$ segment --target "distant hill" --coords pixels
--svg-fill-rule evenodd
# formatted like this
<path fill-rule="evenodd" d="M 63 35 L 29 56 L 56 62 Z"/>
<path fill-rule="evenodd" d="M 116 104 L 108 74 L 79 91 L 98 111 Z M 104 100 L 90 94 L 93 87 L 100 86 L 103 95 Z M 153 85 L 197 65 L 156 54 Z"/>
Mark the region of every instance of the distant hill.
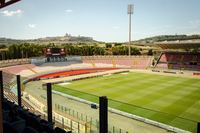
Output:
<path fill-rule="evenodd" d="M 78 36 L 72 36 L 69 34 L 67 34 L 64 36 L 48 37 L 35 39 L 25 40 L 10 39 L 8 38 L 0 38 L 0 45 L 8 45 L 13 44 L 24 43 L 28 42 L 26 43 L 40 43 L 44 44 L 53 43 L 57 44 L 70 43 L 85 43 L 98 42 L 94 40 L 93 39 L 92 37 Z"/>
<path fill-rule="evenodd" d="M 24 41 L 22 40 L 13 39 L 5 38 L 0 38 L 0 45 L 7 45 L 11 44 L 22 43 Z"/>
<path fill-rule="evenodd" d="M 67 34 L 63 36 L 49 37 L 35 39 L 25 40 L 21 40 L 5 38 L 0 38 L 0 45 L 8 45 L 13 44 L 28 43 L 47 44 L 51 43 L 58 44 L 70 43 L 71 44 L 82 43 L 86 44 L 98 42 L 96 43 L 103 43 L 95 40 L 94 41 L 92 37 L 78 36 L 73 36 L 69 34 Z M 156 42 L 173 41 L 199 41 L 200 43 L 200 35 L 159 35 L 161 36 L 156 36 L 142 39 L 132 42 L 137 45 L 152 45 Z M 123 42 L 126 43 L 128 42 Z"/>
<path fill-rule="evenodd" d="M 135 41 L 134 42 L 134 43 L 141 44 L 147 44 L 151 43 L 151 44 L 155 42 L 171 41 L 184 41 L 189 40 L 193 41 L 192 40 L 194 41 L 199 40 L 200 42 L 200 35 L 159 35 L 161 36 L 156 36 L 143 39 L 142 39 Z"/>

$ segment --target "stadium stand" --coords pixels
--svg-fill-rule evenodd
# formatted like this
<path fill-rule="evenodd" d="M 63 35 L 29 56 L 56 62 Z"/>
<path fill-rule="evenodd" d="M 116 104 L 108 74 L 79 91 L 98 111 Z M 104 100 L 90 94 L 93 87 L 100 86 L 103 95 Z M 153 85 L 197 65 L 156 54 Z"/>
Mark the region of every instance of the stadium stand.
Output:
<path fill-rule="evenodd" d="M 0 68 L 3 67 L 13 66 L 16 65 L 29 64 L 31 63 L 31 59 L 23 58 L 25 59 L 16 59 L 8 60 L 4 60 L 0 61 Z"/>
<path fill-rule="evenodd" d="M 9 87 L 6 88 L 5 85 L 12 81 L 15 81 L 12 79 L 17 77 L 15 75 L 3 72 L 2 74 L 1 81 L 3 76 L 3 82 L 2 82 L 4 90 L 2 95 L 0 96 L 4 95 L 4 97 L 5 98 L 1 99 L 3 110 L 2 109 L 3 115 L 3 132 L 6 133 L 71 133 L 71 131 L 66 131 L 58 127 L 55 127 L 54 123 L 51 123 L 47 121 L 40 116 L 44 114 L 42 114 L 36 110 L 35 109 L 35 108 L 23 99 L 21 97 L 22 102 L 22 106 L 21 107 L 17 105 L 19 98 L 20 97 L 15 95 L 11 90 L 12 86 L 11 88 L 8 84 Z"/>
<path fill-rule="evenodd" d="M 72 70 L 57 72 L 46 74 L 39 76 L 38 76 L 33 79 L 37 80 L 39 79 L 54 78 L 63 77 L 67 76 L 78 75 L 90 73 L 101 72 L 112 70 L 115 70 L 115 68 L 96 68 L 94 69 L 82 69 Z"/>
<path fill-rule="evenodd" d="M 32 71 L 34 70 L 29 70 L 35 68 L 35 65 L 33 64 L 25 64 L 23 65 L 16 65 L 15 67 L 15 65 L 7 67 L 0 68 L 0 70 L 6 71 L 6 72 L 14 74 L 17 74 L 24 70 L 28 70 L 32 72 L 33 73 Z"/>
<path fill-rule="evenodd" d="M 7 89 L 4 89 L 4 93 L 6 98 L 10 100 L 8 101 L 14 102 L 12 103 L 17 103 L 17 96 L 12 92 Z M 36 112 L 36 111 L 32 106 L 22 99 L 22 101 L 23 107 L 27 109 L 32 112 Z"/>
<path fill-rule="evenodd" d="M 192 40 L 184 40 L 180 41 L 182 40 L 179 40 L 175 41 L 171 41 L 157 42 L 154 43 L 155 45 L 163 49 L 190 49 L 199 48 L 200 46 L 200 44 L 198 40 L 194 41 L 196 40 L 190 41 Z"/>
<path fill-rule="evenodd" d="M 193 53 L 177 52 L 164 52 L 166 53 L 162 53 L 159 59 L 157 65 L 156 63 L 156 68 L 172 69 L 187 70 L 195 70 L 193 71 L 198 70 L 196 71 L 200 70 L 200 53 Z"/>
<path fill-rule="evenodd" d="M 82 59 L 83 63 L 91 63 L 93 67 L 95 63 L 95 67 L 96 66 L 100 64 L 112 64 L 112 67 L 126 67 L 140 69 L 145 69 L 149 67 L 151 63 L 152 59 L 152 57 L 150 56 L 129 56 L 131 57 L 127 56 L 82 56 Z"/>
<path fill-rule="evenodd" d="M 58 128 L 59 127 L 54 128 L 53 124 L 52 124 L 45 120 L 40 118 L 40 115 L 36 115 L 32 113 L 28 110 L 21 107 L 6 99 L 4 99 L 3 104 L 3 132 L 6 133 L 71 133 L 71 131 L 66 132 L 65 130 Z"/>

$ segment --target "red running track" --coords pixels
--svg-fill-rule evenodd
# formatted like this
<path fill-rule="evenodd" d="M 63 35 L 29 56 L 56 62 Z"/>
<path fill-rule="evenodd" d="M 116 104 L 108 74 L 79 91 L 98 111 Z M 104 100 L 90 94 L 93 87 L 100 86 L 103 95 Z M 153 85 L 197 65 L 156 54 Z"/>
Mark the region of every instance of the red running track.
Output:
<path fill-rule="evenodd" d="M 55 78 L 67 76 L 76 75 L 91 73 L 106 71 L 112 70 L 116 70 L 118 68 L 96 68 L 92 69 L 86 69 L 72 70 L 60 72 L 52 73 L 39 76 L 33 79 L 42 79 Z"/>

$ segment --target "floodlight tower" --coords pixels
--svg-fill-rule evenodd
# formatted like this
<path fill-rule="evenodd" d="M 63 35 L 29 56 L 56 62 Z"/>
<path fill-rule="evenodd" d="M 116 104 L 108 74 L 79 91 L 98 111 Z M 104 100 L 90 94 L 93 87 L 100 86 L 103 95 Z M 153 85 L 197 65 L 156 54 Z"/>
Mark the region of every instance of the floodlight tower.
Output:
<path fill-rule="evenodd" d="M 134 8 L 133 4 L 129 4 L 128 7 L 127 12 L 129 16 L 129 56 L 131 56 L 131 15 L 133 14 L 133 10 Z"/>

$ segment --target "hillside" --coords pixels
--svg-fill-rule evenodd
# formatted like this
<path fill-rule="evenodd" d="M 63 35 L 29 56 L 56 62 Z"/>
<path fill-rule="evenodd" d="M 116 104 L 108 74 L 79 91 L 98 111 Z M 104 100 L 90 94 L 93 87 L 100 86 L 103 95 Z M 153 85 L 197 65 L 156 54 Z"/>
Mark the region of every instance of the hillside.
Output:
<path fill-rule="evenodd" d="M 87 43 L 96 42 L 92 37 L 78 36 L 72 36 L 69 34 L 67 34 L 64 36 L 48 37 L 35 39 L 25 40 L 10 39 L 8 38 L 0 38 L 0 45 L 8 45 L 12 44 L 27 43 L 39 43 L 46 44 L 53 43 L 57 44 L 70 43 Z"/>
<path fill-rule="evenodd" d="M 94 41 L 92 37 L 78 36 L 73 36 L 69 34 L 67 34 L 63 36 L 49 37 L 35 39 L 25 40 L 19 40 L 15 39 L 3 38 L 0 37 L 0 45 L 5 45 L 16 44 L 25 43 L 42 44 L 50 44 L 48 43 L 60 44 L 71 43 L 69 44 L 84 43 L 90 43 L 99 42 L 95 40 Z M 162 35 L 158 36 L 155 36 L 138 40 L 137 41 L 133 41 L 133 44 L 138 45 L 152 45 L 156 42 L 171 41 L 200 41 L 200 35 Z M 126 43 L 128 42 L 123 42 Z"/>
<path fill-rule="evenodd" d="M 199 40 L 200 42 L 200 35 L 159 35 L 161 36 L 156 36 L 143 39 L 142 39 L 135 41 L 134 42 L 134 43 L 141 44 L 147 44 L 151 43 L 151 44 L 156 42 L 171 41 L 178 41 L 176 40 L 181 41 L 185 41 L 192 40 L 190 41 Z"/>
<path fill-rule="evenodd" d="M 19 43 L 25 42 L 22 40 L 13 39 L 5 38 L 0 38 L 0 45 L 6 45 Z"/>

